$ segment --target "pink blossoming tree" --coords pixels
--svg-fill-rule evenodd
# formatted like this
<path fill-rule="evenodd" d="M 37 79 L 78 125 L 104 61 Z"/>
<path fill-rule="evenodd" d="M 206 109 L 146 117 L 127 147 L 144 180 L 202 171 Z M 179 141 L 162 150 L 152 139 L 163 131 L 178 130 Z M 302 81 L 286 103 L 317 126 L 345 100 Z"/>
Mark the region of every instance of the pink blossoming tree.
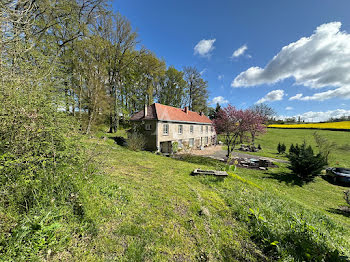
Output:
<path fill-rule="evenodd" d="M 241 143 L 245 140 L 251 139 L 254 146 L 255 139 L 258 135 L 264 133 L 266 128 L 264 124 L 264 117 L 258 113 L 252 110 L 240 110 L 231 105 L 226 106 L 228 107 L 223 108 L 217 113 L 217 117 L 214 121 L 214 125 L 217 133 L 224 136 L 227 147 L 227 156 L 229 156 L 234 149 L 237 144 Z"/>

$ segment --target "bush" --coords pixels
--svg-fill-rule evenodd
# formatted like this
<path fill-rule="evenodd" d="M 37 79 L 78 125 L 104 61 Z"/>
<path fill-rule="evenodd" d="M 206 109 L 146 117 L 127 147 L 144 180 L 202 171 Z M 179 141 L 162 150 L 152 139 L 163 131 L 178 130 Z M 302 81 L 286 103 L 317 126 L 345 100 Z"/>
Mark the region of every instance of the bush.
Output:
<path fill-rule="evenodd" d="M 279 154 L 284 153 L 285 153 L 286 149 L 286 147 L 284 143 L 283 144 L 279 143 L 277 147 L 277 150 Z"/>
<path fill-rule="evenodd" d="M 172 151 L 173 153 L 177 153 L 179 149 L 178 142 L 173 142 L 172 145 Z"/>
<path fill-rule="evenodd" d="M 293 172 L 293 173 L 305 180 L 311 180 L 314 176 L 318 175 L 327 163 L 325 157 L 321 154 L 314 155 L 312 147 L 306 145 L 305 141 L 300 147 L 297 143 L 295 147 L 292 143 L 290 148 L 288 158 L 290 162 L 289 170 L 290 168 Z"/>
<path fill-rule="evenodd" d="M 144 150 L 146 145 L 146 141 L 145 137 L 141 134 L 136 132 L 134 132 L 130 134 L 127 141 L 127 147 L 131 150 L 135 151 L 139 151 Z"/>

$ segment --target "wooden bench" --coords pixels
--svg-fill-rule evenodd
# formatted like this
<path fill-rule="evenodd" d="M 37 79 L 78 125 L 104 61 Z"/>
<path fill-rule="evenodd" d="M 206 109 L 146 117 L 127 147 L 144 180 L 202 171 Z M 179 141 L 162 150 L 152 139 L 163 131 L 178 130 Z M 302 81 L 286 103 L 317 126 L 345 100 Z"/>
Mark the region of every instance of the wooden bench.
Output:
<path fill-rule="evenodd" d="M 227 172 L 225 171 L 207 170 L 195 169 L 192 173 L 192 175 L 207 175 L 222 176 L 224 177 L 228 176 Z"/>

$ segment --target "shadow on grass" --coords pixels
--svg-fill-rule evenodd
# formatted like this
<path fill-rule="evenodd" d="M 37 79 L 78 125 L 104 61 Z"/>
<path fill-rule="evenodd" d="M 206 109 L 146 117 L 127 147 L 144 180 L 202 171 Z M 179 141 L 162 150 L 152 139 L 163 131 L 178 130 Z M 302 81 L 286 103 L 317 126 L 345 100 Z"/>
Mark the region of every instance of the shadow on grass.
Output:
<path fill-rule="evenodd" d="M 294 174 L 286 172 L 283 172 L 279 173 L 265 173 L 266 175 L 264 178 L 274 179 L 281 183 L 283 182 L 291 186 L 297 186 L 301 187 L 304 185 L 314 181 L 314 178 L 311 178 L 306 180 L 301 178 Z"/>
<path fill-rule="evenodd" d="M 344 206 L 345 207 L 340 207 L 336 209 L 334 208 L 330 208 L 326 210 L 331 213 L 336 214 L 342 215 L 346 217 L 350 217 L 350 207 L 346 207 Z"/>
<path fill-rule="evenodd" d="M 127 145 L 127 140 L 123 137 L 118 136 L 114 137 L 107 137 L 110 139 L 114 140 L 114 141 L 117 145 L 126 147 Z"/>
<path fill-rule="evenodd" d="M 207 157 L 190 155 L 189 154 L 187 155 L 180 155 L 174 156 L 174 159 L 185 162 L 203 165 L 210 166 L 217 170 L 220 170 L 226 166 L 226 164 L 218 160 Z"/>

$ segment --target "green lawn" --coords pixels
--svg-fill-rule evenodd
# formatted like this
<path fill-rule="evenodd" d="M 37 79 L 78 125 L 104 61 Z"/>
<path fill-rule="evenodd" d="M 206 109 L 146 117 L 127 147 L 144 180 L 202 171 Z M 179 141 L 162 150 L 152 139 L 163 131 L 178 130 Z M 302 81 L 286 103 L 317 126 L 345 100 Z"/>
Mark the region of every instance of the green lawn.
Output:
<path fill-rule="evenodd" d="M 265 172 L 239 169 L 223 180 L 210 177 L 194 177 L 189 174 L 196 168 L 222 168 L 223 164 L 214 160 L 197 157 L 188 157 L 182 161 L 156 155 L 149 152 L 134 152 L 114 144 L 112 139 L 93 138 L 86 141 L 86 145 L 95 152 L 102 171 L 84 186 L 85 215 L 96 226 L 96 233 L 92 235 L 84 235 L 82 239 L 72 238 L 69 252 L 60 252 L 53 258 L 99 261 L 209 261 L 254 261 L 281 260 L 296 261 L 326 258 L 330 259 L 337 254 L 337 250 L 349 256 L 350 244 L 350 227 L 349 218 L 343 215 L 334 213 L 338 206 L 345 203 L 342 199 L 342 188 L 332 185 L 320 178 L 313 183 L 301 186 L 294 184 L 287 169 L 283 167 Z"/>
<path fill-rule="evenodd" d="M 290 130 L 286 129 L 276 129 L 272 128 L 268 129 L 266 134 L 259 136 L 256 140 L 256 145 L 260 144 L 263 150 L 259 152 L 255 153 L 250 153 L 252 154 L 281 159 L 287 159 L 285 155 L 279 155 L 277 151 L 277 146 L 279 142 L 285 143 L 288 151 L 290 146 L 293 143 L 297 143 L 301 144 L 305 140 L 309 144 L 313 146 L 317 152 L 315 141 L 313 135 L 316 130 L 303 130 L 294 129 Z M 330 166 L 334 165 L 338 162 L 340 166 L 345 167 L 350 167 L 350 132 L 342 131 L 335 131 L 317 130 L 320 135 L 326 137 L 329 141 L 337 143 L 337 148 L 332 154 L 329 162 Z"/>

